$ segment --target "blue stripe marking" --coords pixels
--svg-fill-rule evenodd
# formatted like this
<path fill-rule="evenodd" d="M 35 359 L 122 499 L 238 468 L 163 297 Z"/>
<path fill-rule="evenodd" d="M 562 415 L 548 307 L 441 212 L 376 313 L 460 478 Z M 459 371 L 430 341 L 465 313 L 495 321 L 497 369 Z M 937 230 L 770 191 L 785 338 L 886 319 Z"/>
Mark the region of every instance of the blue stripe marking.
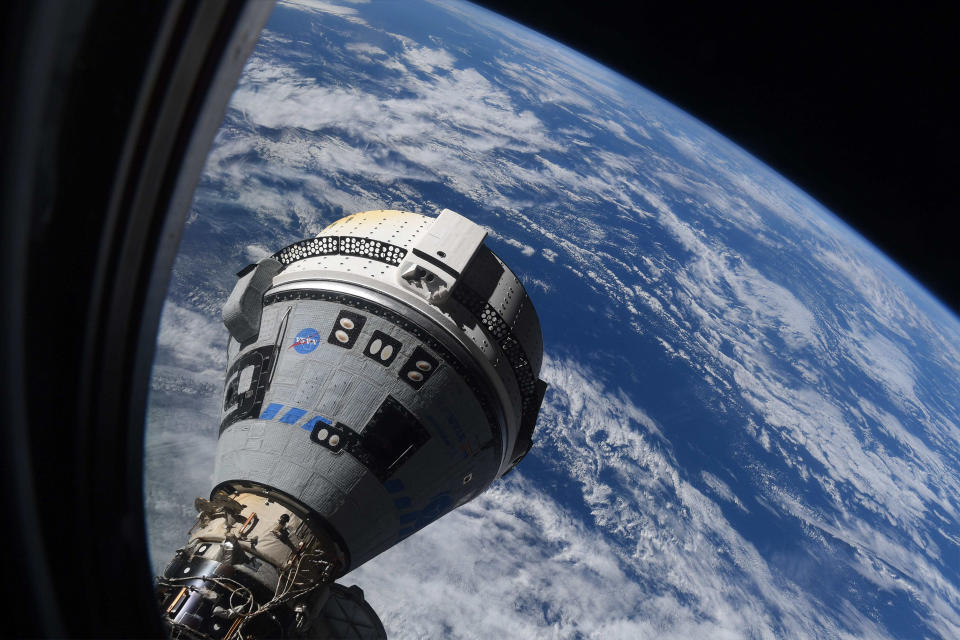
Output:
<path fill-rule="evenodd" d="M 322 422 L 328 425 L 332 424 L 330 420 L 322 416 L 318 415 L 305 422 L 302 426 L 303 429 L 307 431 L 312 431 L 315 426 L 318 422 Z"/>
<path fill-rule="evenodd" d="M 389 493 L 398 493 L 404 489 L 404 485 L 402 481 L 398 479 L 390 479 L 384 485 L 386 489 Z"/>
<path fill-rule="evenodd" d="M 291 408 L 280 420 L 281 423 L 290 424 L 294 424 L 300 420 L 306 413 L 306 410 L 301 409 L 297 408 Z"/>
<path fill-rule="evenodd" d="M 272 420 L 284 405 L 276 403 L 271 403 L 266 409 L 261 412 L 259 419 L 266 420 Z"/>
<path fill-rule="evenodd" d="M 411 498 L 407 497 L 394 498 L 394 504 L 397 509 L 409 509 L 411 506 Z"/>

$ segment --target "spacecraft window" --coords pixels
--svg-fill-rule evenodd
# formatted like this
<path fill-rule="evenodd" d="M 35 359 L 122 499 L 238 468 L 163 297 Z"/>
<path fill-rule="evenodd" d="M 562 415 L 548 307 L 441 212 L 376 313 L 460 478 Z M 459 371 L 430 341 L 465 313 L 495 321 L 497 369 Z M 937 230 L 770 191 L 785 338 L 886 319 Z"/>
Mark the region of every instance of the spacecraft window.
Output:
<path fill-rule="evenodd" d="M 240 372 L 237 393 L 242 394 L 250 390 L 253 377 L 254 369 L 253 365 L 249 365 Z"/>
<path fill-rule="evenodd" d="M 236 373 L 230 376 L 225 386 L 224 397 L 224 411 L 226 411 L 230 408 L 236 406 L 239 402 L 240 398 L 238 389 L 239 383 L 239 375 Z"/>
<path fill-rule="evenodd" d="M 418 390 L 424 386 L 434 370 L 436 369 L 439 363 L 431 354 L 421 347 L 417 347 L 402 368 L 399 373 L 401 379 L 415 389 Z"/>
<path fill-rule="evenodd" d="M 370 456 L 375 467 L 373 471 L 379 476 L 389 475 L 402 462 L 429 440 L 430 436 L 417 418 L 392 397 L 388 396 L 363 430 L 361 435 L 364 448 Z"/>

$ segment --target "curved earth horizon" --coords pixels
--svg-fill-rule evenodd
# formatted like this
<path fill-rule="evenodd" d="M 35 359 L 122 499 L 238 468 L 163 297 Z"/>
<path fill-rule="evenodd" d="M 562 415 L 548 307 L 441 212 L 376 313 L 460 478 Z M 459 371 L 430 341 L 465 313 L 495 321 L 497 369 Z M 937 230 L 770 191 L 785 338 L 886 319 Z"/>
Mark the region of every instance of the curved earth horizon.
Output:
<path fill-rule="evenodd" d="M 392 638 L 452 637 L 461 638 L 875 638 L 960 637 L 960 320 L 830 211 L 736 145 L 630 80 L 535 32 L 471 4 L 306 1 L 279 3 L 240 79 L 196 192 L 163 312 L 147 417 L 145 476 L 150 548 L 158 572 L 194 521 L 193 498 L 209 493 L 228 336 L 219 316 L 239 269 L 356 211 L 396 208 L 429 214 L 449 208 L 488 228 L 487 245 L 503 257 L 524 283 L 540 314 L 545 356 L 541 377 L 550 383 L 529 456 L 487 492 L 343 578 L 360 586 Z"/>

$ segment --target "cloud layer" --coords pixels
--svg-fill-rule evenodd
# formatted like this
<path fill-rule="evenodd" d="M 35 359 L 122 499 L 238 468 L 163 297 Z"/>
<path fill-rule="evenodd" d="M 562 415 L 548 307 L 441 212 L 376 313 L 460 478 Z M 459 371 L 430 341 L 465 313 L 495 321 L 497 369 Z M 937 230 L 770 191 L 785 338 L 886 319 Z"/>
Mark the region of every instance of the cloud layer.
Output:
<path fill-rule="evenodd" d="M 960 400 L 960 324 L 938 303 L 817 203 L 726 140 L 634 84 L 549 40 L 468 4 L 394 4 L 317 2 L 280 5 L 247 66 L 210 155 L 184 238 L 160 331 L 147 436 L 147 489 L 155 567 L 160 565 L 190 525 L 192 497 L 208 490 L 226 340 L 217 316 L 239 266 L 321 229 L 342 214 L 373 208 L 456 209 L 490 229 L 488 243 L 518 271 L 534 297 L 544 325 L 548 392 L 533 452 L 513 474 L 482 496 L 353 573 L 394 637 L 899 637 L 960 635 Z"/>

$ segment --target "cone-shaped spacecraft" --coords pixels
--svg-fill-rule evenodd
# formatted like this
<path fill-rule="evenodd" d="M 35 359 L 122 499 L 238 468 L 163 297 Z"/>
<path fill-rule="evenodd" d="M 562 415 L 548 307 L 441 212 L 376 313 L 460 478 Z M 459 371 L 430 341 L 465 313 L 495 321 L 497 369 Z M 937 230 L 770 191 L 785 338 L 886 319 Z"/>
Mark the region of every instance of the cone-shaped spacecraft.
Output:
<path fill-rule="evenodd" d="M 228 362 L 211 499 L 196 501 L 200 515 L 187 543 L 157 582 L 162 611 L 175 632 L 223 638 L 248 634 L 317 637 L 318 629 L 331 627 L 332 581 L 479 494 L 527 454 L 546 385 L 538 377 L 542 356 L 541 331 L 536 311 L 517 277 L 484 244 L 484 229 L 448 209 L 435 218 L 407 212 L 379 210 L 355 214 L 335 222 L 314 238 L 298 242 L 244 269 L 222 312 L 229 333 Z"/>

